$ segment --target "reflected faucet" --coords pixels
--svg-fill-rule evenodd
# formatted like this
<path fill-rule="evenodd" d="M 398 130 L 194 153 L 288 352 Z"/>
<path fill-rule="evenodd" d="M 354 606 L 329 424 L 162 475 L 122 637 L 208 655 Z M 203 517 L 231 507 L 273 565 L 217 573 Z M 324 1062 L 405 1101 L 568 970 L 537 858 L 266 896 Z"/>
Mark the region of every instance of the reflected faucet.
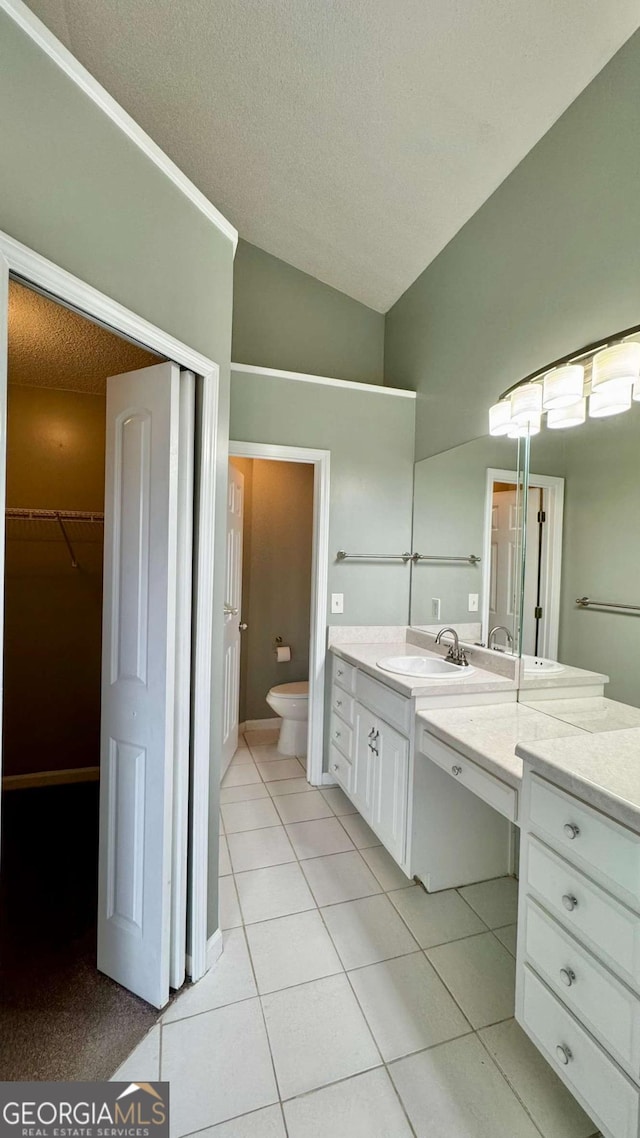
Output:
<path fill-rule="evenodd" d="M 498 625 L 500 626 L 494 626 L 490 631 L 488 637 L 487 648 L 502 651 L 513 647 L 513 637 L 511 631 L 505 626 Z M 493 641 L 495 634 L 501 631 L 505 633 L 507 642 L 505 649 L 497 648 Z"/>
<path fill-rule="evenodd" d="M 449 627 L 445 627 L 438 632 L 435 639 L 436 644 L 440 644 L 442 636 L 446 633 L 450 633 L 453 636 L 454 640 L 449 649 L 446 659 L 450 662 L 460 666 L 468 666 L 468 661 L 464 649 L 460 648 L 458 635 L 455 629 Z"/>

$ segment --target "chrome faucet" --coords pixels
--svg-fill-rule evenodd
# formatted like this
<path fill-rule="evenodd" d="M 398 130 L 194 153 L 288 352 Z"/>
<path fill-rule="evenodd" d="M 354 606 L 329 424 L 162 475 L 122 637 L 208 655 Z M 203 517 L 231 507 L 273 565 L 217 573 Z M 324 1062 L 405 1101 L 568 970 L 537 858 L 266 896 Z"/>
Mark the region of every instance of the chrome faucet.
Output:
<path fill-rule="evenodd" d="M 445 627 L 438 632 L 435 639 L 436 644 L 440 644 L 443 634 L 449 633 L 453 636 L 454 640 L 449 649 L 446 659 L 452 663 L 461 666 L 468 666 L 468 661 L 464 649 L 460 648 L 458 635 L 455 629 L 449 627 Z"/>
<path fill-rule="evenodd" d="M 507 643 L 506 647 L 510 649 L 513 645 L 513 636 L 509 629 L 505 626 L 499 626 L 494 626 L 489 632 L 487 644 L 488 648 L 501 651 L 502 649 L 497 648 L 493 643 L 493 639 L 496 633 L 503 631 L 506 636 Z"/>

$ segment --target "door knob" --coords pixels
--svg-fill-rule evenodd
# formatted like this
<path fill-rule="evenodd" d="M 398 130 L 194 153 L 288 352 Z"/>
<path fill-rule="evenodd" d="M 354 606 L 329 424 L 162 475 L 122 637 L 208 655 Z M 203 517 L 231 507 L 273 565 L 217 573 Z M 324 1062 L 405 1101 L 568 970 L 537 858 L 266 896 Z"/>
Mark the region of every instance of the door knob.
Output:
<path fill-rule="evenodd" d="M 241 622 L 239 625 L 239 631 L 243 631 L 247 630 L 248 626 L 249 625 L 245 622 Z"/>

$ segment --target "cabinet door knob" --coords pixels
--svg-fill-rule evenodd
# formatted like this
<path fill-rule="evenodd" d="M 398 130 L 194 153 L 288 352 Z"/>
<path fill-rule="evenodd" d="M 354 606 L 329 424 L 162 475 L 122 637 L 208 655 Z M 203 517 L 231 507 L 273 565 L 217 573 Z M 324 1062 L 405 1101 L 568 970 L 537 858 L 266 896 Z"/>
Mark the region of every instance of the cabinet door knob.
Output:
<path fill-rule="evenodd" d="M 564 833 L 567 838 L 572 840 L 579 836 L 580 832 L 579 828 L 576 824 L 566 823 L 563 828 Z"/>
<path fill-rule="evenodd" d="M 336 730 L 335 733 L 334 732 L 336 738 L 340 738 L 341 734 L 340 730 Z"/>
<path fill-rule="evenodd" d="M 337 701 L 336 699 L 336 707 L 338 707 L 338 708 L 342 706 L 342 700 L 338 699 Z"/>
<path fill-rule="evenodd" d="M 337 676 L 340 677 L 343 675 L 343 670 L 341 669 L 337 669 Z"/>
<path fill-rule="evenodd" d="M 457 777 L 458 776 L 462 773 L 462 767 L 458 765 L 453 765 L 451 769 L 452 774 Z"/>
<path fill-rule="evenodd" d="M 571 968 L 567 967 L 560 970 L 560 977 L 563 983 L 568 987 L 572 986 L 575 981 L 576 977 L 574 972 Z"/>
<path fill-rule="evenodd" d="M 337 763 L 334 763 L 333 765 L 333 769 L 336 773 L 339 769 L 339 767 Z"/>
<path fill-rule="evenodd" d="M 559 1062 L 563 1065 L 568 1065 L 572 1057 L 571 1049 L 566 1045 L 558 1045 L 556 1048 L 556 1055 Z"/>
<path fill-rule="evenodd" d="M 566 894 L 562 896 L 562 901 L 563 905 L 567 911 L 573 911 L 578 905 L 578 900 L 574 895 L 570 894 Z"/>

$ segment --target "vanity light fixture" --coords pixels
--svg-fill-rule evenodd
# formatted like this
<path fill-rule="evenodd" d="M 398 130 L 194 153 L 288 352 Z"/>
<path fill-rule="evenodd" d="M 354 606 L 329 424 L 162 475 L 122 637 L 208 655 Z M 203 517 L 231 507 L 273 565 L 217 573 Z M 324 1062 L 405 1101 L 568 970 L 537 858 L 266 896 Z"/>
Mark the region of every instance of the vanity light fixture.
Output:
<path fill-rule="evenodd" d="M 640 324 L 588 345 L 531 374 L 509 388 L 490 409 L 489 422 L 490 435 L 516 439 L 539 433 L 543 414 L 547 416 L 547 424 L 552 430 L 580 426 L 589 418 L 602 418 L 615 415 L 630 409 L 633 401 L 640 402 Z"/>

